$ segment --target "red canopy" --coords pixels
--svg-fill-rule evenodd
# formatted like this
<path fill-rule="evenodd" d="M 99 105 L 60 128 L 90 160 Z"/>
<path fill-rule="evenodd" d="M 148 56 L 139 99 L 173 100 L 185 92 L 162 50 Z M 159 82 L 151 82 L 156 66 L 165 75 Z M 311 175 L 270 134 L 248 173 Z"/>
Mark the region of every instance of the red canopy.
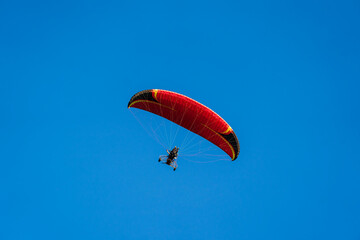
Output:
<path fill-rule="evenodd" d="M 197 134 L 211 142 L 220 148 L 231 157 L 232 161 L 236 159 L 239 153 L 240 148 L 238 140 L 233 130 L 228 123 L 212 110 L 204 105 L 186 96 L 170 91 L 155 89 L 146 90 L 136 93 L 131 99 L 128 105 L 128 108 L 132 107 L 148 111 L 163 117 Z"/>

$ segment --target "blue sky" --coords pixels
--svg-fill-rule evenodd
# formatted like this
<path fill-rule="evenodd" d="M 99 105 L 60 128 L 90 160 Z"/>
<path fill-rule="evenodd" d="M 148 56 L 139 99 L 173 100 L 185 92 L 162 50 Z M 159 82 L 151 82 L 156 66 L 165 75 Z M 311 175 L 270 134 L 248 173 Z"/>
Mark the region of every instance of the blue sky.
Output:
<path fill-rule="evenodd" d="M 2 111 L 0 145 L 0 239 L 250 239 L 360 239 L 360 125 L 360 82 L 360 1 L 128 1 L 15 1 L 0 2 L 0 106 Z M 221 162 L 202 164 L 179 160 L 179 169 L 175 172 L 156 162 L 163 149 L 149 137 L 126 107 L 130 97 L 138 91 L 153 88 L 172 90 L 194 98 L 218 112 L 235 130 L 241 145 L 240 157 L 234 162 Z"/>

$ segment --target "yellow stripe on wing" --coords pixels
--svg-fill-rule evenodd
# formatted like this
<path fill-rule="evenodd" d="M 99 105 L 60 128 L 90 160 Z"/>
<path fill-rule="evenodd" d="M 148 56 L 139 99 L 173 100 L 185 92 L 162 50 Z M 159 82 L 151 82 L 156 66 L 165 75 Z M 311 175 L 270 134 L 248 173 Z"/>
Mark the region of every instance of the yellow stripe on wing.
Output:
<path fill-rule="evenodd" d="M 137 100 L 131 103 L 128 107 L 129 108 L 136 103 L 142 103 L 140 102 L 151 103 L 156 104 L 162 107 L 164 107 L 170 109 L 174 111 L 176 111 L 176 110 L 170 107 L 157 102 L 152 101 L 148 100 L 146 100 L 140 99 L 142 100 Z"/>
<path fill-rule="evenodd" d="M 222 134 L 227 134 L 232 131 L 232 128 L 229 126 L 227 130 L 223 132 L 220 133 Z"/>
<path fill-rule="evenodd" d="M 153 92 L 153 94 L 154 92 L 153 97 L 158 101 L 157 97 L 158 89 L 154 89 Z"/>
<path fill-rule="evenodd" d="M 227 143 L 230 148 L 232 152 L 232 160 L 236 159 L 235 158 L 235 152 L 231 144 L 222 136 L 217 132 L 206 125 L 204 124 L 202 124 L 202 125 L 210 130 L 216 134 L 220 137 Z M 229 132 L 231 130 L 231 127 L 230 127 L 229 126 L 228 131 L 227 129 L 225 132 Z M 230 129 L 229 131 L 229 127 Z"/>

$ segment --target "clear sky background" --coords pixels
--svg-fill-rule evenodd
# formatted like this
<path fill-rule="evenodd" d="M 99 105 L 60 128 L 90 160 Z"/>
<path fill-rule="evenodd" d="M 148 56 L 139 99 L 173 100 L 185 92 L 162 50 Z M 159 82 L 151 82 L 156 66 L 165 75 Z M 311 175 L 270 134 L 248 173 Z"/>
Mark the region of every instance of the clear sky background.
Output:
<path fill-rule="evenodd" d="M 78 1 L 4 1 L 0 1 L 0 163 L 0 239 L 157 239 L 360 239 L 360 30 L 360 1 Z M 235 130 L 242 147 L 237 161 L 201 164 L 180 160 L 177 172 L 156 162 L 163 149 L 149 137 L 127 108 L 127 103 L 135 92 L 153 88 L 172 90 L 194 98 L 218 112 Z"/>

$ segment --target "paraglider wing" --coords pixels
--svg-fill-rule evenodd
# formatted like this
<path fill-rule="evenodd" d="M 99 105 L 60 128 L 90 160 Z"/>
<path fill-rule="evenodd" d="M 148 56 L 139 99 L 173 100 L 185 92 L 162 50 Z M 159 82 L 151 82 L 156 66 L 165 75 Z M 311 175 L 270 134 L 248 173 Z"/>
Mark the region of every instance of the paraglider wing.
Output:
<path fill-rule="evenodd" d="M 132 107 L 144 110 L 156 114 L 169 120 L 208 140 L 220 148 L 234 160 L 237 158 L 240 150 L 239 142 L 233 130 L 230 125 L 211 109 L 200 103 L 186 96 L 170 91 L 155 89 L 141 91 L 135 94 L 128 103 L 128 108 Z"/>

